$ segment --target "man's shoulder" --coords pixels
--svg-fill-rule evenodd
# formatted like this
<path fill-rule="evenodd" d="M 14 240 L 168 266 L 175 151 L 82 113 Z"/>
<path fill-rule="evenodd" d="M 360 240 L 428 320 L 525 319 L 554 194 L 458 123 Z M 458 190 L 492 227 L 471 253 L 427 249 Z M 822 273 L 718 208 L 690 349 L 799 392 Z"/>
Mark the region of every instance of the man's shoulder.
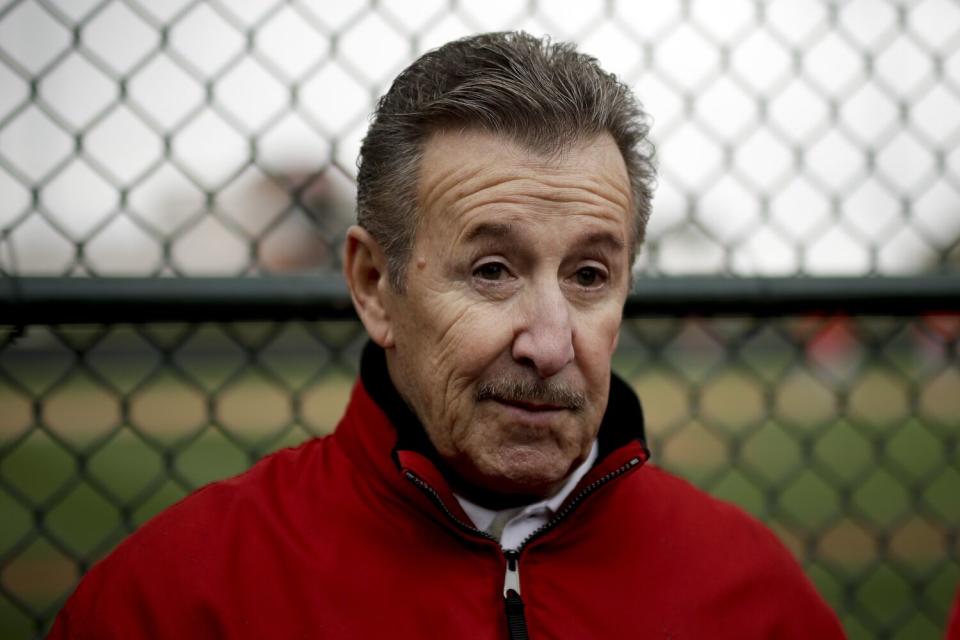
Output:
<path fill-rule="evenodd" d="M 749 548 L 756 554 L 764 552 L 789 559 L 793 558 L 776 536 L 756 517 L 739 506 L 714 496 L 685 479 L 654 464 L 647 464 L 638 474 L 630 490 L 636 493 L 632 500 L 636 518 L 676 533 L 674 539 L 677 544 L 684 543 L 707 549 Z"/>
<path fill-rule="evenodd" d="M 731 628 L 763 629 L 762 633 L 793 637 L 843 637 L 835 618 L 803 571 L 796 557 L 764 523 L 740 507 L 715 497 L 684 479 L 654 465 L 647 465 L 634 475 L 632 482 L 626 484 L 628 507 L 616 506 L 626 510 L 636 557 L 641 558 L 645 574 L 658 586 L 649 597 L 654 599 L 669 594 L 661 606 L 703 611 L 705 619 L 727 622 Z"/>
<path fill-rule="evenodd" d="M 286 516 L 295 511 L 308 501 L 315 503 L 323 499 L 324 489 L 333 483 L 322 481 L 331 474 L 331 438 L 313 438 L 296 446 L 282 449 L 266 455 L 245 471 L 235 476 L 204 485 L 150 519 L 119 546 L 117 552 L 129 546 L 131 551 L 160 539 L 166 543 L 176 541 L 180 549 L 194 545 L 218 544 L 217 535 L 195 535 L 201 532 L 235 532 L 243 521 Z"/>
<path fill-rule="evenodd" d="M 707 516 L 727 520 L 739 525 L 756 522 L 755 518 L 746 513 L 743 509 L 725 500 L 715 497 L 686 478 L 653 462 L 647 462 L 637 473 L 631 490 L 641 495 L 636 496 L 645 510 L 652 509 L 663 517 L 676 518 L 701 518 Z"/>
<path fill-rule="evenodd" d="M 61 625 L 79 616 L 88 621 L 97 620 L 100 616 L 123 617 L 122 611 L 140 606 L 140 616 L 152 611 L 176 612 L 180 603 L 203 601 L 207 597 L 215 599 L 229 577 L 229 567 L 241 557 L 245 563 L 269 562 L 275 536 L 283 536 L 309 525 L 307 520 L 323 510 L 325 495 L 334 494 L 333 482 L 323 482 L 334 476 L 330 438 L 315 438 L 295 447 L 281 450 L 264 457 L 244 473 L 203 486 L 147 521 L 90 570 L 68 602 Z"/>
<path fill-rule="evenodd" d="M 624 552 L 642 557 L 648 569 L 656 569 L 664 574 L 699 575 L 706 573 L 724 577 L 728 586 L 743 583 L 778 585 L 807 590 L 809 586 L 796 556 L 772 530 L 757 517 L 737 505 L 713 496 L 685 479 L 653 464 L 647 464 L 622 485 L 623 492 L 617 496 L 611 512 L 616 514 L 615 525 L 622 534 L 629 530 L 630 549 Z"/>

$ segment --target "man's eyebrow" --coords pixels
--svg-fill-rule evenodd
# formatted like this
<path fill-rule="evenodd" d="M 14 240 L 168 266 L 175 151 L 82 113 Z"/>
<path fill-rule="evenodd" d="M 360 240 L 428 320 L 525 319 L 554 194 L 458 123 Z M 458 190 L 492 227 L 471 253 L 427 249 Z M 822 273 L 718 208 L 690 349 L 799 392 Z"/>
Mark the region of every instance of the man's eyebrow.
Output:
<path fill-rule="evenodd" d="M 482 222 L 468 230 L 464 236 L 464 244 L 488 241 L 495 241 L 515 243 L 521 241 L 521 234 L 515 226 L 508 223 Z M 624 250 L 625 242 L 617 235 L 608 231 L 595 231 L 585 235 L 578 240 L 577 245 L 583 247 L 604 249 L 615 253 Z"/>
<path fill-rule="evenodd" d="M 624 241 L 615 234 L 605 231 L 599 231 L 588 234 L 580 239 L 578 243 L 582 246 L 589 247 L 599 247 L 604 248 L 613 252 L 618 252 L 624 249 L 625 245 Z"/>
<path fill-rule="evenodd" d="M 488 240 L 504 240 L 510 238 L 514 238 L 518 235 L 514 226 L 506 223 L 497 223 L 485 222 L 478 224 L 467 231 L 464 237 L 464 243 L 470 243 Z"/>

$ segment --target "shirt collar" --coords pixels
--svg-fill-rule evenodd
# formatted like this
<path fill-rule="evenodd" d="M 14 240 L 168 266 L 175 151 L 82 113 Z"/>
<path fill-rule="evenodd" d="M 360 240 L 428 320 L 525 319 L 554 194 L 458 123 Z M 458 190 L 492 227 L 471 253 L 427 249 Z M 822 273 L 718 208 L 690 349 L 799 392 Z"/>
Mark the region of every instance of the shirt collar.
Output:
<path fill-rule="evenodd" d="M 523 506 L 500 510 L 489 509 L 470 501 L 458 494 L 453 493 L 457 500 L 478 529 L 487 531 L 496 517 L 501 516 L 508 520 L 514 516 L 542 511 L 546 511 L 547 518 L 552 517 L 581 480 L 590 471 L 598 456 L 598 445 L 595 438 L 586 459 L 569 475 L 559 491 L 549 498 Z"/>

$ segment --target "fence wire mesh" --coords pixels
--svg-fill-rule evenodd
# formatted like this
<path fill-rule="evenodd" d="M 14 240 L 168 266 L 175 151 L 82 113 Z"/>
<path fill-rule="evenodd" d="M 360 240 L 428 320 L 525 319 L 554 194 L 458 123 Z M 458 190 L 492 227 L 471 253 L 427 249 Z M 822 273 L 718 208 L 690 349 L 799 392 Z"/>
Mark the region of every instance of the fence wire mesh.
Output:
<path fill-rule="evenodd" d="M 771 526 L 799 557 L 821 592 L 839 612 L 851 637 L 939 638 L 960 573 L 960 392 L 960 314 L 906 318 L 828 316 L 781 319 L 627 319 L 613 365 L 644 398 L 653 460 L 757 515 Z M 201 484 L 243 471 L 262 454 L 332 430 L 345 405 L 365 335 L 359 323 L 348 321 L 262 323 L 32 326 L 17 340 L 6 334 L 0 357 L 0 591 L 0 636 L 26 639 L 43 630 L 81 574 L 140 523 Z"/>
<path fill-rule="evenodd" d="M 108 0 L 0 0 L 0 217 L 7 269 L 28 275 L 239 275 L 325 269 L 336 265 L 343 230 L 353 218 L 355 159 L 373 101 L 416 54 L 448 40 L 479 30 L 518 28 L 576 41 L 632 87 L 653 116 L 661 176 L 647 249 L 637 268 L 654 275 L 701 272 L 751 275 L 905 273 L 957 270 L 960 229 L 960 6 L 950 0 L 822 0 L 669 0 L 650 4 L 625 0 L 343 1 L 300 0 L 264 2 Z"/>

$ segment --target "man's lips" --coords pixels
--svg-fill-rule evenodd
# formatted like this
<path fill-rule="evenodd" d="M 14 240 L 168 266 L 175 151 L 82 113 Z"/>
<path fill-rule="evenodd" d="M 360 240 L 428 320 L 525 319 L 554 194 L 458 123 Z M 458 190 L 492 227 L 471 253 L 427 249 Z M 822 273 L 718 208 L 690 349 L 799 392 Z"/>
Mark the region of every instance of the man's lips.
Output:
<path fill-rule="evenodd" d="M 499 398 L 493 398 L 494 402 L 510 407 L 526 411 L 542 413 L 543 412 L 553 412 L 567 410 L 568 407 L 553 404 L 521 401 Z"/>
<path fill-rule="evenodd" d="M 538 441 L 553 429 L 563 422 L 570 413 L 570 409 L 562 406 L 550 404 L 542 404 L 534 402 L 509 400 L 498 398 L 489 399 L 497 407 L 496 411 L 499 416 L 498 422 L 503 421 L 505 425 L 510 425 L 514 427 L 512 439 L 518 438 L 523 441 Z M 522 427 L 518 432 L 515 427 Z"/>
<path fill-rule="evenodd" d="M 477 401 L 492 401 L 502 406 L 528 413 L 546 413 L 560 411 L 578 411 L 586 405 L 586 396 L 560 381 L 500 378 L 479 383 L 475 395 Z"/>

